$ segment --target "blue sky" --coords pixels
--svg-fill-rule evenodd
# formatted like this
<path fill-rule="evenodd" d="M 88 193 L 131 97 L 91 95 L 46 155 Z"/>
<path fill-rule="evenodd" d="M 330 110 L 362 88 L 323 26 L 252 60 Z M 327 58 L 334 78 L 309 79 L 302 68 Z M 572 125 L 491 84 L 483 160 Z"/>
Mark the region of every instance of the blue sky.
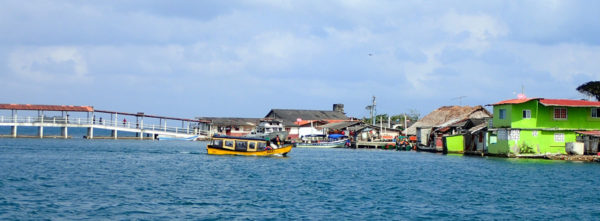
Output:
<path fill-rule="evenodd" d="M 263 117 L 272 108 L 330 110 L 333 103 L 343 103 L 349 116 L 364 117 L 372 96 L 377 96 L 378 113 L 398 114 L 414 109 L 424 115 L 443 105 L 457 105 L 462 95 L 462 105 L 483 105 L 517 97 L 523 85 L 528 97 L 584 99 L 574 88 L 587 81 L 600 79 L 600 1 L 374 1 L 370 0 L 298 1 L 183 1 L 58 1 L 32 1 L 2 1 L 0 9 L 0 92 L 3 103 L 92 105 L 100 109 L 184 117 L 209 116 L 236 117 Z"/>

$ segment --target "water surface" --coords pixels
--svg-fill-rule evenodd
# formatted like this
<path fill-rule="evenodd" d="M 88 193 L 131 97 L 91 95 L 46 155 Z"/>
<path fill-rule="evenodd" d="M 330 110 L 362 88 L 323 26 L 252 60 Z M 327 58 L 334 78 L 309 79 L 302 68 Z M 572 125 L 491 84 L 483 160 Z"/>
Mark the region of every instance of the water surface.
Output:
<path fill-rule="evenodd" d="M 600 216 L 600 205 L 598 201 L 600 164 L 539 160 L 487 158 L 412 152 L 400 152 L 377 150 L 325 149 L 294 148 L 288 157 L 207 156 L 204 142 L 114 140 L 0 139 L 0 219 L 318 219 L 322 220 L 341 219 L 365 220 L 420 219 L 595 219 Z"/>

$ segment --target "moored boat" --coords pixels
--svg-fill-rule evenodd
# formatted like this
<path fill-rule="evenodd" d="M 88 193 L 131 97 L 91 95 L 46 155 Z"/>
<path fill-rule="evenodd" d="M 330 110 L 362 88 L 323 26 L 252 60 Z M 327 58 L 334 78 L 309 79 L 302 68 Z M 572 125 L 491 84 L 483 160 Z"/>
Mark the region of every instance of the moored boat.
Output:
<path fill-rule="evenodd" d="M 288 133 L 283 126 L 283 122 L 281 120 L 268 118 L 265 118 L 260 121 L 259 125 L 257 125 L 256 130 L 251 132 L 250 134 L 243 136 L 245 137 L 252 138 L 267 139 L 269 140 L 274 138 L 278 136 L 282 139 L 286 139 L 288 135 Z"/>
<path fill-rule="evenodd" d="M 167 140 L 174 140 L 191 141 L 195 141 L 199 139 L 200 137 L 196 135 L 196 136 L 185 137 L 181 137 L 169 136 L 160 135 L 156 137 L 158 138 L 156 139 L 164 141 Z"/>
<path fill-rule="evenodd" d="M 294 147 L 298 147 L 321 148 L 341 148 L 345 146 L 348 141 L 347 137 L 343 135 L 336 134 L 332 134 L 328 136 L 328 140 L 316 139 L 312 139 L 316 137 L 319 138 L 325 138 L 325 135 L 311 135 L 303 137 L 303 142 L 296 143 L 295 142 Z"/>
<path fill-rule="evenodd" d="M 216 135 L 218 136 L 213 136 L 209 144 L 207 144 L 207 150 L 208 154 L 213 155 L 233 155 L 256 156 L 261 156 L 280 155 L 285 156 L 291 151 L 293 144 L 283 144 L 279 145 L 271 144 L 268 145 L 268 141 L 263 139 L 243 137 L 222 136 Z"/>

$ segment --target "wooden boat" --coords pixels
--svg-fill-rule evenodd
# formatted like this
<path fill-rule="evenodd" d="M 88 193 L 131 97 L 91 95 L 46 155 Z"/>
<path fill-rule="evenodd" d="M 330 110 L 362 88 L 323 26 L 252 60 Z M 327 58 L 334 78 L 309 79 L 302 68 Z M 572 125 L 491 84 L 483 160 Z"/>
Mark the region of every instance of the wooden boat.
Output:
<path fill-rule="evenodd" d="M 207 150 L 208 154 L 213 155 L 233 155 L 256 156 L 263 156 L 278 155 L 285 156 L 291 151 L 293 144 L 283 144 L 279 146 L 274 145 L 274 144 L 267 146 L 267 141 L 263 139 L 252 138 L 244 137 L 222 136 L 213 136 L 210 142 L 207 146 Z"/>

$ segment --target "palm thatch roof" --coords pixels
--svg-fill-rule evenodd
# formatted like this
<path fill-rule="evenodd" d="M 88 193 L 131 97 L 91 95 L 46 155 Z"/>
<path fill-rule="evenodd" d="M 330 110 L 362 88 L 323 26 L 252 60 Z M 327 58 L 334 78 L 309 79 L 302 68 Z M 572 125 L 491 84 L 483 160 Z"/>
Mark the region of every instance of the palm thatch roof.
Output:
<path fill-rule="evenodd" d="M 494 116 L 482 106 L 478 105 L 479 106 L 444 106 L 439 108 L 435 110 L 418 121 L 407 129 L 407 135 L 416 135 L 416 128 L 419 127 L 423 128 L 430 127 L 436 127 L 440 125 L 456 123 L 466 119 L 474 119 L 489 118 Z"/>

